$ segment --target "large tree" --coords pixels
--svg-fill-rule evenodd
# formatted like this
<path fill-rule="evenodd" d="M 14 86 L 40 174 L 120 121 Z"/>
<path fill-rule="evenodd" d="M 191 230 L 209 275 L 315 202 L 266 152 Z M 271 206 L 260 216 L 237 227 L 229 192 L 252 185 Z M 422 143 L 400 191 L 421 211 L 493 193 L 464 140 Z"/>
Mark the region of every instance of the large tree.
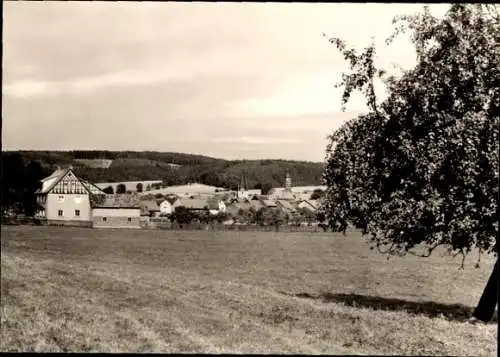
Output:
<path fill-rule="evenodd" d="M 366 99 L 369 112 L 349 121 L 331 135 L 327 151 L 324 179 L 327 189 L 324 210 L 330 226 L 335 231 L 345 231 L 349 224 L 360 225 L 376 247 L 383 253 L 403 255 L 409 253 L 427 256 L 439 245 L 447 246 L 450 252 L 462 254 L 464 258 L 475 247 L 481 252 L 497 252 L 498 219 L 499 151 L 498 144 L 500 101 L 500 26 L 497 8 L 493 5 L 467 5 L 453 4 L 442 18 L 433 17 L 426 6 L 421 14 L 396 18 L 397 29 L 388 41 L 388 45 L 399 33 L 408 32 L 416 50 L 417 60 L 415 68 L 403 71 L 401 76 L 387 76 L 384 71 L 375 68 L 375 45 L 370 45 L 359 54 L 337 38 L 329 39 L 349 63 L 352 72 L 343 75 L 343 106 L 347 103 L 352 92 L 359 89 Z M 377 98 L 374 84 L 379 78 L 386 84 L 387 97 L 383 101 Z"/>
<path fill-rule="evenodd" d="M 121 183 L 117 185 L 116 190 L 116 194 L 122 194 L 126 193 L 126 185 L 122 183 Z"/>
<path fill-rule="evenodd" d="M 106 187 L 104 190 L 103 188 L 103 192 L 105 192 L 107 194 L 114 194 L 114 190 L 112 186 L 110 186 Z"/>
<path fill-rule="evenodd" d="M 19 153 L 6 153 L 2 155 L 1 173 L 0 177 L 1 183 L 1 198 L 2 214 L 9 209 L 13 210 L 17 213 L 23 213 L 28 216 L 32 216 L 35 212 L 37 207 L 35 191 L 42 186 L 40 180 L 49 175 L 49 172 L 44 169 L 38 161 L 30 161 L 26 166 L 22 157 Z"/>

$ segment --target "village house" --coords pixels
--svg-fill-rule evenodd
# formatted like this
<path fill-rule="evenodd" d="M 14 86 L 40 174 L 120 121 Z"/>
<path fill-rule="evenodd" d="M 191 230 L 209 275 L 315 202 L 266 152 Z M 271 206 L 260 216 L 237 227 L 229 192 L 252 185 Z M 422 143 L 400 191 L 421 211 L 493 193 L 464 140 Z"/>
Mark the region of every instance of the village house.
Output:
<path fill-rule="evenodd" d="M 286 213 L 291 213 L 296 212 L 296 208 L 294 206 L 290 201 L 286 200 L 277 200 L 276 203 L 277 207 Z"/>
<path fill-rule="evenodd" d="M 306 209 L 312 212 L 315 212 L 317 209 L 318 204 L 317 203 L 315 200 L 303 200 L 298 203 L 298 208 L 301 209 Z"/>
<path fill-rule="evenodd" d="M 76 176 L 71 167 L 64 169 L 58 168 L 49 176 L 41 180 L 42 188 L 36 191 L 37 201 L 39 208 L 35 215 L 37 218 L 45 220 L 50 225 L 92 226 L 92 213 L 91 196 L 96 195 L 104 195 L 104 192 L 94 185 Z"/>
<path fill-rule="evenodd" d="M 276 200 L 296 200 L 296 197 L 292 190 L 292 180 L 291 176 L 289 172 L 286 173 L 285 182 L 285 187 L 283 188 L 273 188 L 269 191 L 268 195 L 269 199 Z"/>
<path fill-rule="evenodd" d="M 207 200 L 208 207 L 210 214 L 215 215 L 219 213 L 225 213 L 227 208 L 225 204 L 222 200 L 217 197 L 213 197 Z"/>
<path fill-rule="evenodd" d="M 177 207 L 183 206 L 180 200 L 176 197 L 166 197 L 160 204 L 160 214 L 163 215 L 167 215 L 172 214 L 175 210 L 176 206 Z"/>
<path fill-rule="evenodd" d="M 58 169 L 48 177 L 41 180 L 42 188 L 36 191 L 37 202 L 40 207 L 36 213 L 37 218 L 46 220 L 48 225 L 61 225 L 95 227 L 125 228 L 139 228 L 140 207 L 137 202 L 137 198 L 132 195 L 107 195 L 95 185 L 77 177 L 71 167 L 64 169 Z"/>
<path fill-rule="evenodd" d="M 133 195 L 125 194 L 121 194 L 119 195 L 106 195 L 103 201 L 96 204 L 92 211 L 92 227 L 97 228 L 141 228 L 140 222 L 141 210 L 139 199 Z"/>

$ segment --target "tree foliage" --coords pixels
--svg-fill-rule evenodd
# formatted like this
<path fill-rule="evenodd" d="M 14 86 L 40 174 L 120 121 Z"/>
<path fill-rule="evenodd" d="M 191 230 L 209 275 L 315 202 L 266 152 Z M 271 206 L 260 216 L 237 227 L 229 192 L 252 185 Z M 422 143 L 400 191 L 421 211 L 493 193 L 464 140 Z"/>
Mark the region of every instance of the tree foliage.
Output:
<path fill-rule="evenodd" d="M 315 189 L 311 195 L 310 198 L 312 200 L 316 200 L 322 198 L 324 195 L 324 191 L 321 189 Z"/>
<path fill-rule="evenodd" d="M 11 210 L 17 213 L 22 213 L 28 216 L 33 216 L 37 207 L 35 191 L 41 187 L 40 180 L 49 175 L 49 172 L 42 167 L 39 162 L 29 160 L 27 164 L 21 155 L 17 153 L 3 153 L 1 159 L 1 197 L 2 215 L 6 210 Z"/>
<path fill-rule="evenodd" d="M 171 216 L 171 219 L 179 224 L 189 224 L 194 220 L 195 216 L 192 211 L 183 206 L 179 206 L 178 208 L 177 206 Z"/>
<path fill-rule="evenodd" d="M 110 186 L 106 187 L 104 190 L 103 188 L 103 192 L 105 192 L 107 194 L 114 194 L 114 190 L 112 186 Z"/>
<path fill-rule="evenodd" d="M 39 161 L 48 171 L 53 171 L 57 165 L 63 167 L 73 164 L 75 175 L 91 182 L 122 182 L 129 181 L 162 180 L 162 185 L 149 185 L 150 189 L 161 188 L 161 186 L 181 185 L 191 182 L 198 182 L 203 184 L 236 190 L 241 179 L 241 175 L 243 171 L 250 187 L 260 184 L 264 194 L 271 188 L 283 186 L 286 172 L 290 171 L 295 185 L 316 185 L 320 184 L 323 167 L 321 163 L 281 160 L 226 160 L 197 155 L 177 153 L 143 152 L 77 151 L 18 151 L 24 161 Z M 102 168 L 88 167 L 76 159 L 108 159 L 113 161 L 109 168 Z M 144 186 L 142 191 L 148 191 L 148 186 Z M 171 164 L 180 165 L 176 167 Z"/>
<path fill-rule="evenodd" d="M 116 190 L 116 194 L 122 194 L 126 193 L 126 185 L 122 183 L 121 183 L 117 185 Z"/>
<path fill-rule="evenodd" d="M 417 62 L 415 68 L 404 71 L 401 76 L 386 76 L 384 71 L 375 69 L 375 45 L 370 45 L 359 55 L 338 38 L 329 39 L 349 62 L 352 73 L 344 74 L 341 84 L 344 89 L 342 104 L 346 104 L 352 92 L 358 89 L 365 95 L 369 112 L 349 121 L 330 136 L 323 179 L 327 187 L 325 211 L 330 227 L 336 231 L 344 231 L 350 223 L 363 228 L 363 233 L 369 234 L 373 243 L 383 253 L 404 255 L 408 252 L 428 256 L 439 245 L 447 246 L 450 252 L 461 253 L 464 257 L 475 247 L 487 252 L 493 252 L 497 250 L 498 218 L 498 199 L 500 84 L 500 27 L 498 17 L 491 14 L 491 5 L 467 5 L 453 4 L 442 19 L 434 18 L 425 6 L 422 14 L 395 18 L 396 31 L 388 40 L 388 45 L 400 33 L 409 33 L 416 50 Z M 387 98 L 378 103 L 373 82 L 381 77 L 387 88 Z M 426 246 L 425 252 L 417 253 L 419 246 Z"/>

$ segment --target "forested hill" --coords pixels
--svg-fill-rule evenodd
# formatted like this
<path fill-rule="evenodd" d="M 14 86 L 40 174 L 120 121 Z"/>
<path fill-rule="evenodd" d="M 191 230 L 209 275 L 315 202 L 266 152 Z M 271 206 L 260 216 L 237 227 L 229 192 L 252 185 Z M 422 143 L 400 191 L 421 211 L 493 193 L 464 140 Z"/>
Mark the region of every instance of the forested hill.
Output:
<path fill-rule="evenodd" d="M 198 182 L 215 186 L 236 189 L 243 172 L 249 188 L 265 188 L 283 186 L 286 172 L 290 172 L 294 186 L 309 185 L 320 185 L 324 164 L 300 161 L 278 160 L 227 160 L 198 155 L 179 153 L 146 151 L 140 152 L 122 151 L 10 151 L 2 154 L 7 156 L 19 153 L 26 165 L 31 161 L 39 162 L 45 170 L 50 171 L 59 166 L 65 166 L 72 165 L 76 174 L 92 182 L 112 182 L 146 180 L 163 180 L 166 185 L 184 184 L 190 182 Z"/>

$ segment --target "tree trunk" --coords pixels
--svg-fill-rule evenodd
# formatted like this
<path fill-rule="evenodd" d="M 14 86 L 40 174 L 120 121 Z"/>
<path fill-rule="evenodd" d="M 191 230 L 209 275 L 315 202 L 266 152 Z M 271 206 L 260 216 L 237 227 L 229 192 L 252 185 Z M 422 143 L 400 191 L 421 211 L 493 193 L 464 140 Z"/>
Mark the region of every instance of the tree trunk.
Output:
<path fill-rule="evenodd" d="M 490 321 L 493 317 L 498 300 L 498 257 L 495 265 L 485 288 L 477 306 L 473 314 L 474 317 L 484 322 Z"/>

